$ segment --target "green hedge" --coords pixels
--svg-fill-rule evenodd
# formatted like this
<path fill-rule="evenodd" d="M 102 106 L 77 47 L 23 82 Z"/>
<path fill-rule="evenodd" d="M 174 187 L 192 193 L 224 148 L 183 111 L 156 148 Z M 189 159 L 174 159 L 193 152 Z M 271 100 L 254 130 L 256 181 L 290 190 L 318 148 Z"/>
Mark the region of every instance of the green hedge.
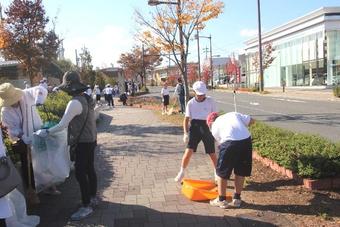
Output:
<path fill-rule="evenodd" d="M 43 121 L 44 122 L 50 121 L 59 122 L 63 115 L 66 108 L 67 104 L 71 99 L 71 96 L 68 95 L 64 92 L 61 91 L 59 92 L 49 94 L 44 104 L 44 106 L 38 108 L 39 114 Z"/>
<path fill-rule="evenodd" d="M 253 147 L 261 156 L 266 157 L 277 162 L 280 165 L 295 172 L 302 177 L 316 179 L 335 176 L 340 173 L 340 145 L 332 143 L 322 138 L 317 136 L 295 133 L 285 130 L 269 126 L 261 122 L 258 122 L 250 128 L 253 139 Z"/>

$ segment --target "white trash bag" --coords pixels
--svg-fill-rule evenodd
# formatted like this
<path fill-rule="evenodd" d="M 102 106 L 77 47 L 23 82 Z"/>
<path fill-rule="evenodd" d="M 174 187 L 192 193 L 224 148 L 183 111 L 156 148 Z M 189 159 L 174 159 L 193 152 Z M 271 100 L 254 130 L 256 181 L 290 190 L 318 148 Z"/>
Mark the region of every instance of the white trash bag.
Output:
<path fill-rule="evenodd" d="M 58 183 L 62 183 L 69 176 L 71 163 L 67 142 L 67 129 L 64 130 L 48 136 L 44 138 L 34 135 L 33 139 L 32 160 L 35 181 L 36 191 L 39 192 L 49 187 Z"/>
<path fill-rule="evenodd" d="M 9 202 L 12 212 L 13 216 L 6 218 L 6 225 L 9 227 L 33 227 L 37 226 L 40 222 L 40 218 L 39 216 L 31 215 L 28 216 L 26 212 L 26 204 L 24 196 L 16 189 L 5 196 L 8 198 Z"/>

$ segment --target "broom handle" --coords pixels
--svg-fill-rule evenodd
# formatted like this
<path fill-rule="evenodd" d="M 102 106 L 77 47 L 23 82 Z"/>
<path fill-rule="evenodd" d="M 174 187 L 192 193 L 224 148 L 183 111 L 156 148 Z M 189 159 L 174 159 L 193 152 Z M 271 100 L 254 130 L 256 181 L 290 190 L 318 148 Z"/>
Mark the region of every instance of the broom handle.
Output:
<path fill-rule="evenodd" d="M 31 179 L 32 175 L 31 174 L 31 149 L 29 143 L 27 146 L 27 162 L 28 178 L 28 187 L 29 189 L 33 189 L 32 186 Z"/>

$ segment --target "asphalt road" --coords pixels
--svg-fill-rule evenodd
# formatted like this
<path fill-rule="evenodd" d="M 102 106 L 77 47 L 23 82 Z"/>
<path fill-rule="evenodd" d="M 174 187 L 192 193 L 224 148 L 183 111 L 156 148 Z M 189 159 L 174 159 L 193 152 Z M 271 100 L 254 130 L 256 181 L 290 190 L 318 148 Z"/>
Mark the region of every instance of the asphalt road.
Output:
<path fill-rule="evenodd" d="M 274 97 L 252 94 L 240 93 L 236 93 L 236 107 L 238 112 L 250 115 L 256 119 L 278 127 L 288 129 L 292 131 L 319 135 L 334 142 L 340 142 L 340 107 L 339 102 L 310 100 Z M 214 91 L 208 91 L 208 95 L 214 98 L 217 104 L 218 109 L 227 112 L 234 111 L 234 97 L 232 92 Z M 151 95 L 160 95 L 160 88 L 153 87 L 151 90 Z"/>

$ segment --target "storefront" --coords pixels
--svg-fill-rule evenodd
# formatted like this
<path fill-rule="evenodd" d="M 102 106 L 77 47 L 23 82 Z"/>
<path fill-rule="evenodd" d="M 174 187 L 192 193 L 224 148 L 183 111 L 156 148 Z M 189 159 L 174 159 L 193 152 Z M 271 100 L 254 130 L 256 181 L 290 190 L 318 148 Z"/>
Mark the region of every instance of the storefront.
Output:
<path fill-rule="evenodd" d="M 289 87 L 322 86 L 331 85 L 340 81 L 340 7 L 325 7 L 290 22 L 262 35 L 263 45 L 270 43 L 274 50 L 271 54 L 274 60 L 269 67 L 264 70 L 264 83 L 265 87 L 278 87 L 284 84 Z M 253 39 L 246 42 L 246 59 L 247 65 L 246 69 L 247 85 L 251 87 L 259 82 L 258 70 L 254 65 L 254 59 L 258 50 L 258 43 L 257 39 Z"/>

